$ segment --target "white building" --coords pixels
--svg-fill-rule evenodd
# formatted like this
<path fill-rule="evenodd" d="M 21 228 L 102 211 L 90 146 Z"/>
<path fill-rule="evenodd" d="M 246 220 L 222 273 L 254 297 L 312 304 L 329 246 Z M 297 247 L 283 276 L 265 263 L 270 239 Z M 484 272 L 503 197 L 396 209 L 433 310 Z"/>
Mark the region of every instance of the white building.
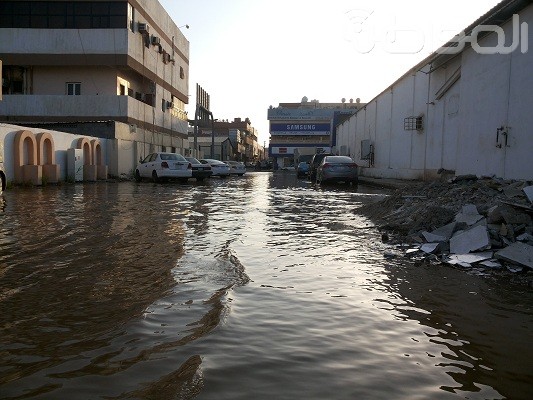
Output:
<path fill-rule="evenodd" d="M 115 176 L 130 172 L 141 157 L 152 151 L 161 150 L 181 152 L 188 147 L 185 105 L 188 101 L 189 42 L 157 0 L 71 1 L 1 1 L 0 3 L 0 58 L 3 62 L 2 77 L 2 100 L 0 104 L 0 122 L 35 128 L 45 128 L 106 139 L 109 174 Z"/>
<path fill-rule="evenodd" d="M 533 6 L 530 1 L 516 0 L 504 0 L 465 30 L 467 41 L 465 47 L 447 47 L 449 54 L 436 52 L 415 66 L 348 120 L 337 127 L 338 141 L 336 151 L 353 157 L 362 167 L 361 175 L 375 177 L 410 179 L 434 179 L 442 169 L 455 171 L 456 175 L 473 174 L 480 176 L 494 176 L 509 179 L 533 179 L 533 51 L 528 48 L 528 43 L 533 43 Z M 487 25 L 500 26 L 500 34 L 482 27 Z M 498 40 L 504 40 L 507 47 L 498 46 Z M 451 41 L 447 46 L 453 46 L 455 42 Z M 482 54 L 497 52 L 503 54 Z"/>

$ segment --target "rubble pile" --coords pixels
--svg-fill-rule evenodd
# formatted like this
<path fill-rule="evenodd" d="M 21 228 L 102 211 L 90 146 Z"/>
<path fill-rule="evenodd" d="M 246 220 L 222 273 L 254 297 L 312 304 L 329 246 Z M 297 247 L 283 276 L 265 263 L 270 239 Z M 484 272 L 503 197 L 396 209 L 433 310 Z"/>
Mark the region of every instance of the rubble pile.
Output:
<path fill-rule="evenodd" d="M 533 271 L 533 188 L 530 182 L 489 179 L 478 179 L 474 176 L 456 177 L 448 182 L 419 183 L 399 188 L 390 196 L 376 203 L 364 205 L 357 210 L 375 221 L 383 233 L 384 240 L 388 240 L 390 234 L 394 241 L 408 246 L 404 255 L 422 257 L 439 262 L 465 268 L 504 268 L 513 272 L 524 272 L 531 275 Z"/>

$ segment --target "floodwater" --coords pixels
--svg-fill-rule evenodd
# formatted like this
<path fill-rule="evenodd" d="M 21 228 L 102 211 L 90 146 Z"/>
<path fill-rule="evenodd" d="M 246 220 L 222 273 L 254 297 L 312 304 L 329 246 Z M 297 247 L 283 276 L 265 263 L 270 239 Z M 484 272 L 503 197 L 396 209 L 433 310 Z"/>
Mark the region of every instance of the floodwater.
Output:
<path fill-rule="evenodd" d="M 533 294 L 526 288 L 445 266 L 418 265 L 399 257 L 389 259 L 391 248 L 381 242 L 379 232 L 356 211 L 363 202 L 374 201 L 381 191 L 365 186 L 317 188 L 287 172 L 260 172 L 226 180 L 214 178 L 203 184 L 104 183 L 10 190 L 0 195 L 0 398 L 5 399 L 508 399 L 533 399 Z"/>

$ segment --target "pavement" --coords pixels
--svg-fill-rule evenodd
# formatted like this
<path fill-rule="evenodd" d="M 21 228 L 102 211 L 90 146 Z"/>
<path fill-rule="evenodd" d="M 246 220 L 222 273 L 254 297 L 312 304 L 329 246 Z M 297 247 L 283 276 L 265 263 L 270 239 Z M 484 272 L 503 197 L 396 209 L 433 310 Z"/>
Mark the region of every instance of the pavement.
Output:
<path fill-rule="evenodd" d="M 359 175 L 358 180 L 359 182 L 364 184 L 373 186 L 386 188 L 397 189 L 405 187 L 410 185 L 414 183 L 419 183 L 419 181 L 413 180 L 404 180 L 396 179 L 380 178 L 368 177 Z"/>

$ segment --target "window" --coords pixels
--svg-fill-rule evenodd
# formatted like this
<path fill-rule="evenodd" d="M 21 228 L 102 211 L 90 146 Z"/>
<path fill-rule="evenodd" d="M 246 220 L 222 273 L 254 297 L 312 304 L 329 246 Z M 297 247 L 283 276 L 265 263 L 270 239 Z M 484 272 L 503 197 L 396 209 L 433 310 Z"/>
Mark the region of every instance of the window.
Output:
<path fill-rule="evenodd" d="M 180 78 L 183 79 L 185 78 L 185 75 L 184 70 L 182 66 L 180 66 Z"/>
<path fill-rule="evenodd" d="M 130 22 L 130 12 L 127 1 L 82 1 L 78 2 L 68 1 L 9 1 L 1 0 L 0 5 L 0 28 L 47 28 L 62 29 L 66 28 L 89 29 L 95 29 L 126 28 Z M 132 8 L 131 19 L 135 18 Z"/>
<path fill-rule="evenodd" d="M 128 23 L 129 29 L 133 32 L 135 32 L 135 10 L 132 5 L 128 3 Z"/>
<path fill-rule="evenodd" d="M 81 83 L 77 82 L 67 82 L 66 85 L 66 94 L 69 95 L 80 95 L 81 93 Z"/>
<path fill-rule="evenodd" d="M 126 89 L 125 85 L 121 84 L 120 85 L 120 93 L 118 93 L 122 96 L 126 94 Z"/>
<path fill-rule="evenodd" d="M 165 112 L 166 108 L 166 100 L 164 99 L 162 99 L 162 111 Z"/>

